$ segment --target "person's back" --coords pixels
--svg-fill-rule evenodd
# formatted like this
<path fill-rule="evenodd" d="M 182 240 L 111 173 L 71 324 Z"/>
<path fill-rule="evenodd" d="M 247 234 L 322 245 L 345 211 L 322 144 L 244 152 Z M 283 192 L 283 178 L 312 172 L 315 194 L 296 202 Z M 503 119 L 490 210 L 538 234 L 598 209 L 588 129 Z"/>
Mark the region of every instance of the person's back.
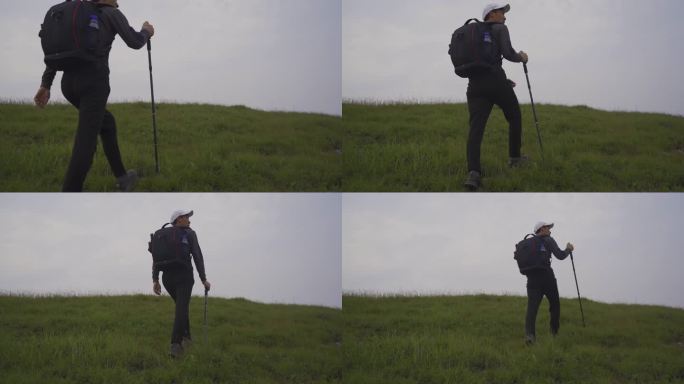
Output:
<path fill-rule="evenodd" d="M 154 33 L 154 28 L 146 21 L 139 32 L 135 31 L 130 25 L 126 17 L 118 8 L 118 2 L 109 0 L 100 0 L 98 1 L 92 1 L 98 9 L 98 14 L 99 42 L 96 54 L 100 59 L 98 65 L 108 68 L 109 64 L 108 61 L 113 42 L 118 34 L 122 39 L 130 48 L 137 49 L 142 48 Z M 50 88 L 57 71 L 47 65 L 41 83 L 41 87 Z M 45 105 L 47 100 L 43 103 L 38 103 L 40 107 Z M 86 63 L 83 67 L 87 67 Z"/>

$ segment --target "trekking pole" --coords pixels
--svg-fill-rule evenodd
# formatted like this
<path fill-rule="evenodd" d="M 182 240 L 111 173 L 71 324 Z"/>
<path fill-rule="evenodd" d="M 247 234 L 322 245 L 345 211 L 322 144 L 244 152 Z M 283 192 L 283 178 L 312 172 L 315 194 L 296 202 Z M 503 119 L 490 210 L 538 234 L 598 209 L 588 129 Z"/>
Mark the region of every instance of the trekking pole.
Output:
<path fill-rule="evenodd" d="M 531 104 L 533 112 L 535 123 L 536 128 L 538 136 L 539 145 L 541 150 L 542 160 L 544 160 L 544 157 L 542 141 L 540 133 L 536 111 L 531 89 L 528 73 L 528 70 L 525 62 L 523 62 L 524 70 L 526 76 L 529 93 L 530 94 Z"/>
<path fill-rule="evenodd" d="M 154 141 L 155 168 L 157 175 L 160 171 L 158 156 L 157 129 L 156 122 L 156 109 L 154 96 L 153 81 L 152 69 L 151 48 L 151 40 L 148 38 L 147 45 L 148 56 L 150 79 L 152 110 L 153 129 Z"/>
<path fill-rule="evenodd" d="M 208 289 L 205 288 L 205 292 L 204 309 L 204 343 L 206 346 L 207 342 L 207 309 L 208 293 Z"/>
<path fill-rule="evenodd" d="M 572 252 L 570 252 L 571 262 L 572 262 L 573 272 L 575 280 L 578 296 L 582 318 L 583 327 L 586 327 L 583 311 L 580 293 L 579 290 L 577 280 L 574 263 L 574 260 Z"/>

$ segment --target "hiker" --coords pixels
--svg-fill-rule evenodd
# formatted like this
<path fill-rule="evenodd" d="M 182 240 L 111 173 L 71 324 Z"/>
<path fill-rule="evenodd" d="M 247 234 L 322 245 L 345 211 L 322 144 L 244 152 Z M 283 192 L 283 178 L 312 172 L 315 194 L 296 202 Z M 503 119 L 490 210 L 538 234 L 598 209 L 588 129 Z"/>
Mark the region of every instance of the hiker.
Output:
<path fill-rule="evenodd" d="M 127 171 L 122 161 L 118 144 L 115 118 L 106 108 L 108 96 L 110 92 L 108 56 L 114 39 L 117 33 L 128 46 L 134 49 L 141 49 L 154 34 L 154 27 L 146 21 L 139 33 L 131 28 L 126 18 L 118 8 L 117 0 L 91 0 L 98 9 L 98 17 L 95 22 L 98 27 L 100 40 L 99 49 L 99 59 L 94 62 L 83 62 L 71 70 L 65 70 L 61 82 L 63 96 L 79 111 L 78 125 L 71 157 L 62 187 L 63 192 L 82 192 L 84 182 L 93 160 L 97 145 L 97 135 L 101 136 L 104 152 L 115 177 L 118 189 L 122 191 L 131 191 L 139 178 L 134 170 Z M 46 64 L 40 87 L 34 98 L 35 105 L 43 109 L 50 99 L 50 90 L 57 71 Z"/>
<path fill-rule="evenodd" d="M 560 303 L 557 282 L 551 264 L 551 253 L 559 260 L 563 260 L 575 249 L 571 243 L 567 243 L 565 250 L 561 250 L 554 239 L 550 236 L 554 223 L 538 222 L 534 227 L 534 234 L 541 242 L 539 251 L 540 263 L 535 269 L 526 272 L 527 280 L 527 291 L 528 301 L 525 324 L 526 344 L 533 344 L 536 340 L 535 326 L 537 313 L 543 296 L 546 296 L 549 302 L 550 320 L 550 328 L 552 336 L 556 336 L 559 330 L 560 322 Z"/>
<path fill-rule="evenodd" d="M 190 255 L 194 260 L 199 276 L 206 291 L 212 286 L 206 278 L 203 258 L 196 234 L 190 227 L 190 218 L 193 214 L 193 210 L 178 210 L 172 213 L 170 223 L 176 228 L 182 229 L 181 242 L 183 246 L 183 261 L 163 267 L 162 281 L 166 290 L 175 302 L 175 318 L 172 332 L 170 353 L 171 357 L 180 357 L 183 353 L 192 343 L 189 318 L 189 304 L 194 283 L 194 275 Z M 160 295 L 162 290 L 159 281 L 160 268 L 153 263 L 153 290 L 155 294 Z"/>
<path fill-rule="evenodd" d="M 527 159 L 521 155 L 521 143 L 522 127 L 520 107 L 513 88 L 516 84 L 508 78 L 502 67 L 502 56 L 512 62 L 528 62 L 528 55 L 521 50 L 518 54 L 512 47 L 508 29 L 505 24 L 506 18 L 505 14 L 510 10 L 510 5 L 494 4 L 489 4 L 484 9 L 482 17 L 484 22 L 491 25 L 491 37 L 497 50 L 492 70 L 470 76 L 467 91 L 467 100 L 470 117 L 469 121 L 470 127 L 467 145 L 468 176 L 464 186 L 470 190 L 477 190 L 482 185 L 481 178 L 482 173 L 480 161 L 481 145 L 486 124 L 494 104 L 498 105 L 503 111 L 505 117 L 509 124 L 509 166 L 514 167 L 519 165 Z"/>

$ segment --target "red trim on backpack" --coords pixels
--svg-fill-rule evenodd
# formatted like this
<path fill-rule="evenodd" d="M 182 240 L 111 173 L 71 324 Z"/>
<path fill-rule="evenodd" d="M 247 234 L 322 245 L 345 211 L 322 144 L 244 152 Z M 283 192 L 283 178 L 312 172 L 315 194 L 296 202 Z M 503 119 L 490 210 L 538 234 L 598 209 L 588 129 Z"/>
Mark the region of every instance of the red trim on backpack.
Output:
<path fill-rule="evenodd" d="M 479 31 L 479 25 L 477 25 L 477 20 L 476 23 L 475 28 L 471 28 L 471 45 L 473 53 L 474 58 L 475 56 L 476 63 L 480 62 L 478 49 L 477 49 L 475 41 L 475 35 L 476 29 L 478 33 Z"/>
<path fill-rule="evenodd" d="M 177 238 L 178 232 L 176 228 L 174 228 L 173 231 L 173 241 L 175 249 L 175 253 L 176 261 L 180 260 L 180 251 L 181 253 L 180 247 L 180 243 L 178 239 Z"/>
<path fill-rule="evenodd" d="M 76 21 L 79 9 L 82 4 L 82 0 L 78 0 L 78 3 L 73 13 L 72 18 L 72 34 L 75 44 L 76 42 L 76 47 L 80 49 L 80 42 L 78 36 L 78 34 L 76 28 Z"/>

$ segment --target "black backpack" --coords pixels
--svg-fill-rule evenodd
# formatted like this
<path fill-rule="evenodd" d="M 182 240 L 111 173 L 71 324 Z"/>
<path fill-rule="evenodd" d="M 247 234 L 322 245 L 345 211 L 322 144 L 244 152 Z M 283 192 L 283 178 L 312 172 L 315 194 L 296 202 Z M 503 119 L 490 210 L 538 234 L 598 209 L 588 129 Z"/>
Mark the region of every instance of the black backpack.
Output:
<path fill-rule="evenodd" d="M 523 240 L 517 243 L 515 247 L 514 258 L 517 262 L 520 273 L 524 275 L 532 270 L 545 268 L 544 259 L 541 251 L 541 247 L 543 243 L 542 239 L 532 234 L 527 234 Z"/>
<path fill-rule="evenodd" d="M 468 19 L 464 25 L 456 30 L 452 35 L 451 41 L 448 52 L 457 75 L 463 78 L 466 78 L 480 74 L 489 72 L 497 66 L 498 59 L 500 58 L 500 52 L 492 36 L 492 24 L 483 22 L 476 19 Z M 474 20 L 476 23 L 469 23 Z"/>
<path fill-rule="evenodd" d="M 158 230 L 154 234 L 150 234 L 150 241 L 148 244 L 148 250 L 152 255 L 153 261 L 153 265 L 163 271 L 166 266 L 174 264 L 186 264 L 190 259 L 190 248 L 189 243 L 182 243 L 184 237 L 189 240 L 186 229 L 172 226 L 166 227 L 170 223 L 166 223 Z"/>
<path fill-rule="evenodd" d="M 93 62 L 102 57 L 100 51 L 102 24 L 100 16 L 101 11 L 97 5 L 89 1 L 77 0 L 66 0 L 65 2 L 52 6 L 46 14 L 39 35 L 44 55 L 44 61 L 47 66 L 56 70 L 70 70 L 77 69 L 85 63 Z"/>

